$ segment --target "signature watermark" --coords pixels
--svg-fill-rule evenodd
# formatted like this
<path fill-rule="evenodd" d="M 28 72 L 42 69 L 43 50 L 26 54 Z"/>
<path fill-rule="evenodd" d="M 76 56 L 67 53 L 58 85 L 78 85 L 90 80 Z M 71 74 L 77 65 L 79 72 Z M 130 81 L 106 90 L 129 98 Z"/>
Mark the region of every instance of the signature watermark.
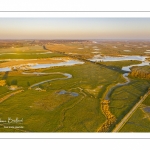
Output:
<path fill-rule="evenodd" d="M 4 126 L 5 129 L 21 129 L 19 128 L 23 129 L 25 127 L 23 126 Z"/>
<path fill-rule="evenodd" d="M 14 123 L 18 124 L 16 123 L 23 123 L 23 118 L 19 119 L 18 117 L 14 118 L 8 117 L 9 118 L 5 119 L 0 118 L 0 123 L 6 123 L 10 124 Z"/>
<path fill-rule="evenodd" d="M 0 118 L 0 124 L 4 124 L 3 128 L 4 127 L 6 129 L 15 129 L 24 128 L 24 126 L 22 126 L 23 122 L 23 118 L 19 118 L 17 117 L 13 118 L 11 117 L 6 118 L 8 119 L 4 119 Z"/>

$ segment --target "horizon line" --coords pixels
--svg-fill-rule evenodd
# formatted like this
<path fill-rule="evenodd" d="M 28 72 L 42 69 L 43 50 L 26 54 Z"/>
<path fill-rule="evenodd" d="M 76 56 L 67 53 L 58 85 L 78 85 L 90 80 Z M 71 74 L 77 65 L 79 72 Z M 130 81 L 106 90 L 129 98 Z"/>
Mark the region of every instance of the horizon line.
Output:
<path fill-rule="evenodd" d="M 67 39 L 63 38 L 65 39 L 0 39 L 0 41 L 5 40 L 13 40 L 11 41 L 16 40 L 20 40 L 18 41 L 25 40 L 51 40 L 49 41 L 55 40 L 59 40 L 57 41 L 62 40 L 69 40 L 67 41 L 71 40 L 69 41 L 74 40 L 89 40 L 87 41 L 94 40 L 110 40 L 108 41 L 112 40 L 113 41 L 118 40 L 150 40 L 150 39 L 141 38 L 141 39 L 140 38 L 134 39 L 133 38 L 129 39 L 117 39 L 119 38 L 113 39 L 94 39 L 96 38 L 88 39 Z"/>

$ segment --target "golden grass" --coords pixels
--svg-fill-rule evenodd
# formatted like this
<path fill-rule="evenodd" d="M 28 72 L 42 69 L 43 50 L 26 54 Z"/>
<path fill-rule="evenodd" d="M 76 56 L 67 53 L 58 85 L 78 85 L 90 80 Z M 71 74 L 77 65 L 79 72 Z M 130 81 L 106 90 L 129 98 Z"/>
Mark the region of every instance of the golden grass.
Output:
<path fill-rule="evenodd" d="M 0 80 L 0 86 L 2 86 L 6 85 L 6 80 Z"/>
<path fill-rule="evenodd" d="M 106 118 L 106 120 L 102 125 L 97 131 L 100 132 L 107 132 L 109 130 L 110 126 L 116 122 L 116 118 L 110 111 L 109 106 L 109 102 L 111 101 L 107 100 L 103 100 L 101 103 L 101 109 Z"/>

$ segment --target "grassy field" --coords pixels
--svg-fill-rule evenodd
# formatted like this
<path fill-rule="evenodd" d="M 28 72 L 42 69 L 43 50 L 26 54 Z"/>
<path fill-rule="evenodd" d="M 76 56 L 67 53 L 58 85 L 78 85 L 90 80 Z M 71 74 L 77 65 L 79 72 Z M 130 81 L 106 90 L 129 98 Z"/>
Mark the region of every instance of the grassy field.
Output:
<path fill-rule="evenodd" d="M 57 43 L 58 44 L 54 43 L 48 44 L 47 43 L 46 48 L 55 51 L 66 52 L 64 53 L 75 55 L 82 55 L 86 58 L 91 58 L 95 55 L 97 54 L 104 55 L 112 56 L 125 55 L 142 55 L 149 56 L 150 54 L 145 52 L 150 49 L 150 44 L 149 42 L 145 42 L 139 41 L 141 42 L 130 41 L 124 42 L 126 41 L 117 41 L 119 42 L 113 41 L 99 41 L 96 43 L 94 43 L 90 41 L 91 42 L 75 42 Z"/>
<path fill-rule="evenodd" d="M 14 59 L 40 59 L 45 58 L 58 57 L 62 57 L 62 55 L 60 54 L 51 53 L 47 54 L 28 54 L 30 55 L 24 54 L 19 54 L 15 55 L 9 54 L 0 55 L 0 59 L 11 59 L 9 58 Z"/>
<path fill-rule="evenodd" d="M 39 59 L 43 58 L 58 57 L 62 57 L 63 55 L 55 53 L 47 53 L 49 52 L 42 47 L 44 46 L 35 45 L 37 46 L 25 46 L 17 48 L 13 47 L 5 48 L 0 48 L 0 58 L 1 60 L 6 59 Z"/>
<path fill-rule="evenodd" d="M 120 62 L 116 61 L 114 61 L 110 62 L 112 61 L 104 62 L 100 62 L 100 64 L 105 64 L 103 65 L 115 67 L 120 69 L 124 66 L 127 66 L 136 64 L 140 64 L 141 62 L 142 61 L 131 60 L 128 60 L 124 61 L 118 61 Z"/>
<path fill-rule="evenodd" d="M 23 124 L 25 128 L 23 130 L 31 132 L 31 131 L 48 132 L 95 132 L 102 124 L 105 120 L 105 118 L 101 111 L 100 106 L 100 100 L 103 96 L 104 92 L 109 85 L 119 82 L 125 82 L 121 74 L 117 72 L 107 69 L 91 63 L 87 63 L 83 65 L 76 65 L 72 67 L 60 67 L 48 69 L 41 69 L 40 71 L 49 73 L 50 72 L 60 72 L 72 74 L 73 78 L 66 80 L 61 80 L 43 84 L 41 88 L 45 89 L 47 91 L 36 91 L 33 89 L 29 90 L 27 89 L 29 85 L 28 83 L 33 84 L 40 81 L 54 78 L 63 77 L 62 75 L 36 76 L 30 76 L 18 74 L 11 76 L 11 72 L 7 78 L 7 82 L 11 83 L 13 80 L 17 80 L 17 85 L 23 87 L 25 91 L 16 95 L 12 97 L 0 104 L 1 105 L 0 109 L 2 113 L 0 117 L 3 118 L 10 116 L 10 112 L 14 111 L 11 116 L 12 118 L 17 116 L 19 118 L 24 117 L 24 122 Z M 134 90 L 137 86 L 142 86 L 143 81 L 135 82 L 135 84 L 133 79 L 133 82 L 130 86 L 124 87 L 127 90 L 121 89 L 116 89 L 112 95 L 111 98 L 110 108 L 112 113 L 118 118 L 123 116 L 125 112 L 127 112 L 131 105 L 137 101 L 140 96 L 145 91 L 141 91 L 143 88 Z M 78 93 L 80 96 L 75 97 L 65 94 L 61 95 L 57 94 L 60 90 L 64 90 Z M 1 128 L 0 131 L 8 132 L 8 129 Z M 133 95 L 131 91 L 138 93 Z M 145 84 L 149 84 L 145 80 Z M 1 87 L 2 89 L 7 88 L 5 87 Z M 124 97 L 124 99 L 121 98 Z"/>
<path fill-rule="evenodd" d="M 94 64 L 90 63 L 86 63 L 83 65 L 77 65 L 70 67 L 58 67 L 49 69 L 45 69 L 39 70 L 45 72 L 60 72 L 72 74 L 73 78 L 66 80 L 61 80 L 43 84 L 41 87 L 47 91 L 37 91 L 33 89 L 28 90 L 28 83 L 33 84 L 39 82 L 43 80 L 55 78 L 62 77 L 62 75 L 36 76 L 27 76 L 19 74 L 19 72 L 15 75 L 10 73 L 7 78 L 7 82 L 11 83 L 13 80 L 17 80 L 17 86 L 22 87 L 25 91 L 7 99 L 7 100 L 0 104 L 0 109 L 1 113 L 0 118 L 7 118 L 11 112 L 11 117 L 16 117 L 20 118 L 23 117 L 24 121 L 23 125 L 25 126 L 24 130 L 31 132 L 38 131 L 44 132 L 48 131 L 55 132 L 53 131 L 76 132 L 92 132 L 96 131 L 99 126 L 106 120 L 102 113 L 100 109 L 100 100 L 103 95 L 103 91 L 106 89 L 107 85 L 116 82 L 121 82 L 124 80 L 120 74 L 114 71 L 106 69 Z M 66 94 L 61 95 L 57 94 L 60 90 L 64 90 L 78 93 L 80 95 L 76 97 Z M 8 131 L 7 129 L 1 128 L 0 131 Z M 5 87 L 1 87 L 2 89 L 7 88 Z"/>
<path fill-rule="evenodd" d="M 123 127 L 120 131 L 121 132 L 150 132 L 150 112 L 146 111 L 144 111 L 145 108 L 149 108 L 150 106 L 150 94 L 145 100 L 136 111 L 128 121 Z"/>
<path fill-rule="evenodd" d="M 24 90 L 25 91 L 12 96 L 0 103 L 0 119 L 7 120 L 8 117 L 15 119 L 16 117 L 23 118 L 23 123 L 4 123 L 0 121 L 0 132 L 74 132 L 95 132 L 102 126 L 106 119 L 101 109 L 101 102 L 104 97 L 104 93 L 109 90 L 110 87 L 118 83 L 124 83 L 125 81 L 122 75 L 124 73 L 120 71 L 123 65 L 124 66 L 141 63 L 138 61 L 106 62 L 101 62 L 103 65 L 93 63 L 86 61 L 81 65 L 68 66 L 48 68 L 46 69 L 31 70 L 27 72 L 35 72 L 53 73 L 58 72 L 71 74 L 73 78 L 52 81 L 37 86 L 31 89 L 27 89 L 32 85 L 42 81 L 59 78 L 64 78 L 64 76 L 60 74 L 42 75 L 23 75 L 21 70 L 9 72 L 10 73 L 0 73 L 0 80 L 6 80 L 6 86 L 0 86 L 0 98 L 12 92 L 10 89 L 11 86 L 15 86 Z M 127 54 L 131 55 L 136 54 L 135 48 L 130 52 L 122 51 L 126 48 L 126 44 L 121 42 L 119 43 L 110 42 L 106 43 L 105 41 L 96 43 L 91 42 L 49 42 L 46 46 L 47 50 L 43 48 L 44 42 L 38 45 L 36 41 L 30 41 L 14 45 L 10 43 L 9 47 L 4 44 L 0 51 L 1 52 L 0 59 L 38 59 L 56 57 L 60 58 L 66 56 L 65 53 L 71 56 L 76 56 L 83 59 L 92 58 L 96 53 L 91 52 L 97 52 L 103 55 L 118 55 Z M 150 86 L 150 81 L 145 79 L 130 77 L 131 82 L 127 85 L 119 87 L 113 90 L 112 94 L 110 96 L 110 101 L 109 106 L 110 112 L 114 115 L 118 123 L 124 116 L 134 105 L 147 90 Z M 13 126 L 23 126 L 23 128 L 16 129 L 6 128 L 4 127 Z M 137 54 L 143 55 L 146 48 L 142 50 L 137 50 Z M 142 109 L 140 108 L 137 115 L 134 119 L 141 115 Z M 77 96 L 70 95 L 74 92 L 78 94 Z M 65 89 L 66 93 L 59 94 Z M 116 44 L 117 48 L 113 48 L 114 44 Z M 134 43 L 128 43 L 129 46 Z M 127 126 L 126 130 L 130 132 Z M 113 126 L 108 130 L 111 131 Z M 45 53 L 51 51 L 53 53 Z M 114 70 L 114 67 L 119 69 Z M 37 88 L 41 89 L 38 92 Z M 9 54 L 11 53 L 18 53 L 16 54 Z M 148 121 L 144 124 L 147 125 Z M 147 103 L 142 105 L 148 105 Z M 30 45 L 34 43 L 34 45 Z"/>

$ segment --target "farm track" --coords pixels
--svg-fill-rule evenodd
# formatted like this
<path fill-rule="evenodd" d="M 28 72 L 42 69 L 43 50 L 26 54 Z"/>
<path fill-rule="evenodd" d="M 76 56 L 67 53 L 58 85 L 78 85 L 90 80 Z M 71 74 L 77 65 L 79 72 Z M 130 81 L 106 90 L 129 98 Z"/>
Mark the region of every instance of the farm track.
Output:
<path fill-rule="evenodd" d="M 0 99 L 0 103 L 1 103 L 10 97 L 15 95 L 25 90 L 19 90 L 17 91 L 16 91 L 12 93 L 8 94 L 1 98 Z"/>
<path fill-rule="evenodd" d="M 116 125 L 116 126 L 113 130 L 112 132 L 119 132 L 121 129 L 131 117 L 138 108 L 140 105 L 147 97 L 150 93 L 150 89 L 140 100 L 140 101 L 135 104 L 134 106 L 125 116 L 120 122 L 120 123 Z"/>

